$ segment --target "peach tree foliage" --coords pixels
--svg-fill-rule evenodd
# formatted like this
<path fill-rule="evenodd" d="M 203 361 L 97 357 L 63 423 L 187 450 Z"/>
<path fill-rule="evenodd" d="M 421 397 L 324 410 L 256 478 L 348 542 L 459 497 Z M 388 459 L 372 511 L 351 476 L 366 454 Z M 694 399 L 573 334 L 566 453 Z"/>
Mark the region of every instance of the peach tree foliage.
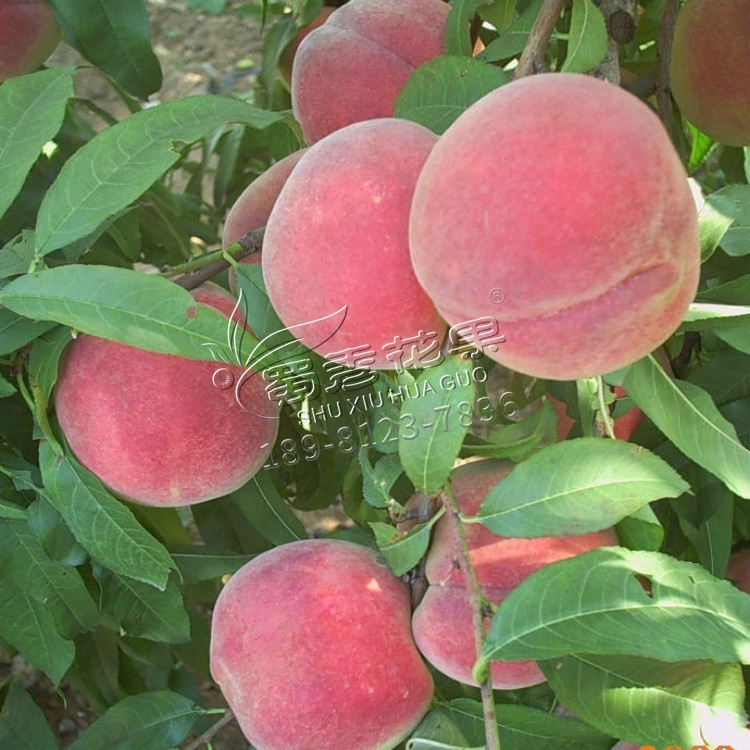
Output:
<path fill-rule="evenodd" d="M 615 525 L 620 544 L 554 563 L 521 583 L 497 609 L 475 672 L 479 682 L 490 659 L 537 659 L 547 683 L 490 695 L 496 729 L 488 727 L 487 695 L 435 673 L 435 700 L 407 744 L 415 749 L 483 747 L 494 734 L 504 747 L 609 749 L 619 739 L 657 746 L 698 744 L 701 718 L 712 714 L 729 729 L 746 725 L 745 674 L 750 658 L 750 598 L 724 580 L 730 553 L 750 541 L 750 243 L 750 160 L 747 149 L 718 145 L 684 119 L 673 104 L 663 116 L 680 157 L 707 199 L 700 213 L 702 281 L 693 306 L 665 347 L 676 377 L 670 377 L 653 354 L 602 380 L 540 382 L 515 372 L 499 390 L 477 373 L 499 374 L 491 359 L 454 356 L 423 370 L 389 371 L 357 391 L 357 405 L 344 401 L 305 329 L 293 340 L 271 309 L 258 267 L 239 265 L 236 281 L 254 334 L 228 340 L 226 320 L 204 308 L 189 316 L 190 295 L 171 279 L 223 256 L 219 248 L 223 218 L 246 184 L 303 143 L 276 66 L 296 30 L 319 12 L 321 1 L 215 3 L 212 10 L 265 20 L 265 42 L 254 101 L 210 94 L 147 107 L 162 85 L 142 0 L 50 0 L 66 36 L 125 102 L 130 114 L 119 122 L 73 92 L 78 69 L 53 66 L 0 84 L 0 553 L 0 645 L 4 654 L 20 657 L 58 688 L 71 688 L 85 697 L 100 716 L 70 747 L 80 750 L 109 747 L 160 750 L 186 745 L 219 719 L 201 696 L 208 669 L 209 612 L 227 576 L 264 551 L 309 535 L 294 511 L 325 510 L 339 499 L 352 525 L 331 534 L 380 549 L 394 573 L 416 583 L 438 514 L 428 514 L 405 531 L 403 508 L 415 492 L 435 497 L 448 488 L 455 458 L 484 457 L 511 460 L 514 470 L 489 493 L 475 520 L 496 533 L 517 538 L 589 533 Z M 265 468 L 232 495 L 180 510 L 124 503 L 75 460 L 56 424 L 52 398 L 61 355 L 76 331 L 159 352 L 280 367 L 312 349 L 312 370 L 320 389 L 312 419 L 299 420 L 294 402 L 283 407 L 277 442 Z M 440 134 L 473 102 L 510 80 L 544 6 L 541 0 L 455 0 L 446 25 L 446 54 L 417 69 L 402 91 L 395 112 Z M 540 52 L 545 66 L 573 72 L 616 69 L 637 95 L 651 98 L 662 31 L 670 22 L 671 0 L 640 2 L 632 36 L 613 43 L 602 11 L 592 0 L 573 0 L 561 12 Z M 61 747 L 35 698 L 19 679 L 7 674 L 0 685 L 0 749 Z M 603 438 L 603 423 L 635 404 L 647 418 L 627 442 Z M 566 440 L 556 443 L 556 417 L 546 392 L 561 400 L 575 423 Z M 628 397 L 612 400 L 615 385 L 623 385 Z M 485 48 L 471 58 L 477 33 Z M 227 286 L 226 269 L 213 280 Z"/>

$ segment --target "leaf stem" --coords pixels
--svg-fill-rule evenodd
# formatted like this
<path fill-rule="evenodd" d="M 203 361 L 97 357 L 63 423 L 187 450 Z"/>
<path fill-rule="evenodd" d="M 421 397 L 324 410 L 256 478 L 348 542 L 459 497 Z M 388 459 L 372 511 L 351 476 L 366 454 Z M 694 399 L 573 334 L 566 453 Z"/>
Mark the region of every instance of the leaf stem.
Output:
<path fill-rule="evenodd" d="M 616 439 L 614 432 L 614 422 L 610 414 L 609 408 L 605 400 L 604 391 L 605 385 L 601 376 L 597 376 L 597 397 L 599 408 L 601 426 L 608 437 L 612 439 Z"/>
<path fill-rule="evenodd" d="M 466 576 L 466 584 L 472 607 L 472 618 L 477 658 L 483 650 L 486 640 L 484 621 L 484 610 L 486 602 L 482 593 L 474 567 L 471 561 L 469 547 L 460 514 L 460 507 L 449 480 L 443 489 L 443 503 L 446 508 L 457 538 L 459 563 Z M 483 708 L 486 740 L 487 740 L 486 750 L 501 750 L 500 740 L 490 671 L 488 667 L 479 684 Z"/>

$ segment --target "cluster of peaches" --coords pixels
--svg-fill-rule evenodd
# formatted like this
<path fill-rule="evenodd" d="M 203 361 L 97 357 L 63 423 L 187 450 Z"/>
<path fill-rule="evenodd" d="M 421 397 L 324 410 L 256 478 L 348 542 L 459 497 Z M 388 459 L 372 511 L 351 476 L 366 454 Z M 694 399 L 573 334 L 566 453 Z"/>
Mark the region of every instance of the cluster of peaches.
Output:
<path fill-rule="evenodd" d="M 291 75 L 292 105 L 307 146 L 277 163 L 249 186 L 226 217 L 224 246 L 265 225 L 261 265 L 271 304 L 286 327 L 309 326 L 345 307 L 345 323 L 316 351 L 323 357 L 367 349 L 371 369 L 394 368 L 387 353 L 395 341 L 441 340 L 450 327 L 488 319 L 496 321 L 505 341 L 484 353 L 510 369 L 543 379 L 572 380 L 618 370 L 659 347 L 675 332 L 698 288 L 700 259 L 696 207 L 683 166 L 655 113 L 631 94 L 591 76 L 549 72 L 514 80 L 470 105 L 442 135 L 394 115 L 395 101 L 413 70 L 441 54 L 449 6 L 442 0 L 351 0 L 326 15 L 297 48 Z M 412 614 L 408 587 L 369 548 L 334 539 L 307 540 L 281 546 L 258 557 L 233 576 L 220 595 L 212 618 L 211 670 L 247 737 L 258 750 L 389 750 L 410 734 L 429 708 L 434 690 L 431 668 L 470 685 L 476 655 L 466 571 L 458 564 L 457 537 L 446 516 L 438 521 L 426 563 L 427 591 Z M 147 352 L 82 334 L 68 346 L 55 394 L 56 416 L 70 446 L 80 461 L 122 498 L 151 505 L 185 505 L 221 497 L 246 483 L 262 466 L 275 442 L 279 405 L 268 398 L 260 378 L 250 379 L 242 400 L 214 383 L 214 364 Z M 612 529 L 576 538 L 505 539 L 474 523 L 466 531 L 472 564 L 490 615 L 513 587 L 545 565 L 618 540 Z M 0 80 L 37 68 L 60 38 L 44 2 L 6 2 L 0 10 Z M 704 25 L 710 6 L 731 6 L 746 17 L 731 0 L 689 0 L 675 40 L 675 97 L 697 125 L 728 143 L 750 143 L 750 124 L 732 121 L 728 133 L 713 130 L 712 117 L 730 122 L 719 107 L 696 105 L 703 95 L 680 56 Z M 463 514 L 475 514 L 489 490 L 513 468 L 508 462 L 483 459 L 457 467 L 450 480 Z M 493 662 L 490 679 L 497 689 L 516 689 L 545 681 L 535 662 Z M 209 284 L 192 292 L 195 302 L 232 317 L 236 300 L 226 291 Z M 33 19 L 22 60 L 7 55 L 6 28 L 20 34 L 22 10 Z M 721 81 L 730 79 L 722 60 Z"/>

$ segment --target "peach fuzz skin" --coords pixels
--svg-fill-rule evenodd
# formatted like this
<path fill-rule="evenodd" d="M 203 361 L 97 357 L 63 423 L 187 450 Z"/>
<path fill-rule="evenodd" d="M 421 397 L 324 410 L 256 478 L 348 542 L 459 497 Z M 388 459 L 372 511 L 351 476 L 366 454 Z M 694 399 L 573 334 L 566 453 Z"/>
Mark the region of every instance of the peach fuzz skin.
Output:
<path fill-rule="evenodd" d="M 340 540 L 318 539 L 287 543 L 255 558 L 232 577 L 219 596 L 213 614 L 210 653 L 211 670 L 248 740 L 259 750 L 353 750 L 391 750 L 413 730 L 429 708 L 433 693 L 433 681 L 411 638 L 409 588 L 388 569 L 374 550 Z"/>
<path fill-rule="evenodd" d="M 680 9 L 675 23 L 670 64 L 670 87 L 675 100 L 686 118 L 713 139 L 730 146 L 750 145 L 750 62 L 747 55 L 747 40 L 750 33 L 750 4 L 745 0 L 689 0 Z"/>
<path fill-rule="evenodd" d="M 291 97 L 293 111 L 301 126 L 306 143 L 311 144 L 338 129 L 355 122 L 393 116 L 396 99 L 406 81 L 416 67 L 444 53 L 444 28 L 450 7 L 441 0 L 351 0 L 329 16 L 325 23 L 307 35 L 297 49 L 292 70 Z"/>
<path fill-rule="evenodd" d="M 281 190 L 296 164 L 307 149 L 301 149 L 290 154 L 273 164 L 246 187 L 233 204 L 226 216 L 222 233 L 222 246 L 226 247 L 237 242 L 248 233 L 265 225 Z M 261 262 L 261 253 L 253 253 L 243 261 L 257 263 Z"/>
<path fill-rule="evenodd" d="M 443 134 L 425 163 L 414 193 L 410 223 L 412 259 L 418 279 L 450 325 L 485 316 L 496 319 L 507 340 L 487 355 L 513 370 L 545 379 L 570 380 L 612 372 L 653 351 L 675 332 L 697 291 L 700 258 L 696 209 L 684 169 L 660 121 L 648 107 L 624 90 L 589 76 L 551 72 L 518 79 L 488 94 L 466 110 Z M 501 288 L 505 299 L 497 305 L 492 289 Z"/>
<path fill-rule="evenodd" d="M 395 369 L 399 364 L 399 344 L 388 348 L 398 337 L 405 338 L 431 333 L 437 348 L 447 328 L 413 274 L 408 243 L 409 206 L 416 178 L 438 137 L 419 124 L 393 118 L 383 118 L 346 126 L 310 147 L 299 161 L 281 191 L 266 225 L 262 264 L 264 280 L 273 307 L 286 327 L 307 323 L 304 334 L 317 344 L 315 351 L 323 357 L 348 349 L 368 348 L 374 353 L 364 364 L 373 369 Z M 346 316 L 339 330 L 325 340 L 334 330 L 330 321 L 312 323 L 346 308 Z M 411 347 L 406 345 L 402 357 L 411 357 Z"/>
<path fill-rule="evenodd" d="M 244 373 L 244 367 L 151 352 L 81 333 L 65 350 L 54 398 L 57 416 L 64 435 L 77 459 L 114 492 L 133 502 L 156 506 L 181 506 L 220 497 L 241 487 L 260 469 L 270 453 L 278 430 L 278 404 L 267 397 L 261 377 L 246 378 L 238 396 L 235 387 Z M 206 285 L 192 292 L 198 303 L 216 308 L 230 320 L 236 300 L 219 286 Z M 232 386 L 222 390 L 213 384 L 213 375 L 219 368 L 226 368 L 235 377 Z"/>
<path fill-rule="evenodd" d="M 49 6 L 41 0 L 4 0 L 0 5 L 0 82 L 12 77 L 35 71 L 52 53 L 61 41 L 62 32 Z"/>
<path fill-rule="evenodd" d="M 470 601 L 466 592 L 466 574 L 456 563 L 458 556 L 458 542 L 449 520 L 444 516 L 436 524 L 433 538 L 426 560 L 425 571 L 429 586 L 426 594 L 415 611 L 413 621 L 414 638 L 421 652 L 434 667 L 460 682 L 476 685 L 472 675 L 476 654 L 473 636 Z M 618 544 L 616 534 L 610 529 L 579 536 L 518 539 L 499 536 L 480 524 L 466 524 L 465 529 L 471 558 L 482 593 L 491 604 L 499 605 L 511 590 L 533 573 L 547 565 L 601 546 Z M 514 466 L 511 462 L 491 459 L 467 463 L 454 470 L 451 478 L 452 486 L 462 512 L 467 516 L 475 515 L 490 490 L 510 472 Z M 493 686 L 498 689 L 517 689 L 544 682 L 544 676 L 534 661 L 493 661 L 490 666 Z"/>

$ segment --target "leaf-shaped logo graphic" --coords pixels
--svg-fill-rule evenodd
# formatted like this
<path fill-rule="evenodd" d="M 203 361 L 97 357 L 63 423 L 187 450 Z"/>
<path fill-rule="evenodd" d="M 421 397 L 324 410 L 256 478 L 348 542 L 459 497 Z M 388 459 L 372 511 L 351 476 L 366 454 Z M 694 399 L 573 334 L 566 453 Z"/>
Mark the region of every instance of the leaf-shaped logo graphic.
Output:
<path fill-rule="evenodd" d="M 342 326 L 347 314 L 348 306 L 346 305 L 332 314 L 310 321 L 274 331 L 262 339 L 253 349 L 246 361 L 246 369 L 238 380 L 235 390 L 236 399 L 242 408 L 248 411 L 240 399 L 240 390 L 245 383 L 263 369 L 263 363 L 268 364 L 272 358 L 274 364 L 298 355 L 300 346 L 311 351 L 321 346 L 331 338 Z M 275 356 L 284 349 L 290 350 L 282 356 Z M 316 325 L 324 322 L 322 330 Z"/>

